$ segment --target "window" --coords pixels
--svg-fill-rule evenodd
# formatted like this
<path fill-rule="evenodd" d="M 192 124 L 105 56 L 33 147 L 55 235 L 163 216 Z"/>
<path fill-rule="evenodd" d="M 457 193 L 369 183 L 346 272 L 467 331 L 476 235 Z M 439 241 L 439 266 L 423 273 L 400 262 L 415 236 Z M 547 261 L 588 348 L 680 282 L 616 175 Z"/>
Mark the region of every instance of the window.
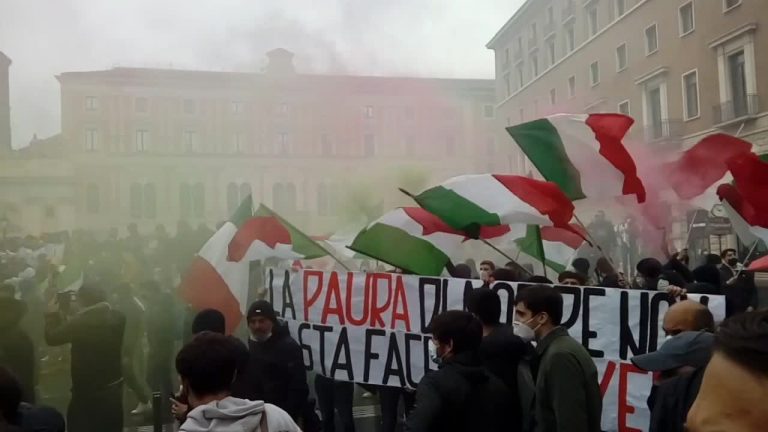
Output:
<path fill-rule="evenodd" d="M 192 216 L 199 218 L 203 218 L 205 211 L 205 191 L 203 183 L 196 183 L 192 188 Z"/>
<path fill-rule="evenodd" d="M 280 213 L 296 211 L 296 190 L 293 183 L 287 182 L 289 183 L 277 183 L 273 185 L 273 206 L 276 212 Z"/>
<path fill-rule="evenodd" d="M 232 135 L 232 145 L 234 152 L 238 153 L 242 153 L 245 149 L 245 145 L 244 134 L 240 132 L 237 132 Z"/>
<path fill-rule="evenodd" d="M 90 214 L 98 214 L 100 206 L 100 202 L 99 189 L 97 184 L 93 183 L 89 183 L 86 187 L 86 211 Z"/>
<path fill-rule="evenodd" d="M 85 109 L 88 111 L 96 111 L 98 108 L 98 98 L 94 96 L 86 96 L 85 99 Z"/>
<path fill-rule="evenodd" d="M 645 35 L 646 55 L 650 55 L 658 51 L 658 40 L 657 25 L 653 24 L 645 29 Z"/>
<path fill-rule="evenodd" d="M 181 183 L 179 187 L 179 204 L 180 214 L 182 217 L 186 217 L 192 214 L 192 203 L 191 188 L 190 184 L 186 183 Z"/>
<path fill-rule="evenodd" d="M 509 49 L 508 47 L 504 49 L 504 60 L 503 64 L 504 68 L 507 68 L 510 63 L 510 54 Z"/>
<path fill-rule="evenodd" d="M 505 73 L 504 75 L 504 79 L 506 92 L 506 96 L 510 96 L 512 94 L 512 90 L 510 74 L 509 73 Z"/>
<path fill-rule="evenodd" d="M 136 148 L 135 148 L 137 152 L 144 152 L 148 150 L 149 142 L 149 131 L 141 129 L 136 131 L 136 141 L 135 139 Z"/>
<path fill-rule="evenodd" d="M 524 75 L 523 66 L 522 64 L 517 67 L 516 71 L 517 75 L 517 85 L 518 89 L 523 87 L 524 85 Z"/>
<path fill-rule="evenodd" d="M 532 78 L 534 78 L 538 77 L 539 73 L 538 62 L 538 56 L 534 54 L 534 55 L 531 56 L 531 68 Z"/>
<path fill-rule="evenodd" d="M 365 134 L 363 142 L 363 153 L 365 157 L 371 157 L 375 155 L 375 138 L 373 134 Z"/>
<path fill-rule="evenodd" d="M 569 25 L 565 27 L 565 44 L 567 53 L 574 51 L 575 47 L 575 30 L 573 25 Z"/>
<path fill-rule="evenodd" d="M 626 0 L 617 0 L 615 1 L 616 11 L 616 17 L 618 18 L 622 16 L 626 13 Z"/>
<path fill-rule="evenodd" d="M 556 43 L 555 38 L 550 38 L 547 42 L 547 49 L 549 65 L 551 66 L 555 64 L 556 60 Z"/>
<path fill-rule="evenodd" d="M 283 116 L 287 116 L 290 112 L 290 108 L 288 104 L 284 103 L 280 103 L 282 104 L 278 104 L 275 108 L 276 114 Z"/>
<path fill-rule="evenodd" d="M 727 58 L 727 63 L 729 83 L 731 98 L 731 102 L 733 106 L 733 119 L 747 115 L 749 111 L 748 106 L 747 81 L 745 55 L 743 49 L 730 54 Z"/>
<path fill-rule="evenodd" d="M 537 24 L 538 23 L 534 22 L 530 24 L 530 34 L 529 45 L 529 49 L 533 47 L 537 42 L 538 36 L 537 28 Z"/>
<path fill-rule="evenodd" d="M 627 54 L 626 43 L 623 43 L 616 48 L 616 58 L 617 72 L 624 71 L 627 67 Z"/>
<path fill-rule="evenodd" d="M 591 5 L 593 6 L 588 7 L 587 12 L 587 19 L 588 33 L 590 37 L 594 36 L 599 32 L 598 11 L 597 6 Z"/>
<path fill-rule="evenodd" d="M 663 116 L 662 109 L 661 90 L 659 86 L 648 89 L 647 95 L 649 108 L 648 110 L 651 130 L 653 138 L 661 138 L 663 135 Z"/>
<path fill-rule="evenodd" d="M 189 99 L 185 99 L 183 102 L 183 110 L 185 114 L 191 115 L 196 113 L 197 108 L 196 101 L 194 100 Z"/>
<path fill-rule="evenodd" d="M 364 113 L 364 117 L 368 119 L 372 119 L 374 116 L 374 108 L 371 106 L 365 106 L 363 111 Z"/>
<path fill-rule="evenodd" d="M 454 156 L 456 152 L 456 141 L 455 137 L 449 135 L 446 139 L 445 147 L 446 155 L 449 156 Z"/>
<path fill-rule="evenodd" d="M 728 11 L 740 5 L 743 2 L 740 0 L 724 0 L 723 3 L 723 7 L 724 11 Z"/>
<path fill-rule="evenodd" d="M 243 112 L 244 105 L 243 102 L 239 101 L 232 101 L 231 104 L 231 110 L 233 114 L 239 114 Z"/>
<path fill-rule="evenodd" d="M 85 130 L 85 151 L 93 151 L 97 150 L 98 146 L 98 130 L 89 128 Z"/>
<path fill-rule="evenodd" d="M 593 62 L 590 66 L 590 81 L 592 86 L 596 86 L 600 81 L 599 67 L 599 63 L 596 61 L 597 62 Z"/>
<path fill-rule="evenodd" d="M 193 153 L 197 151 L 197 135 L 195 131 L 185 130 L 183 133 L 183 146 L 185 151 L 189 153 Z"/>
<path fill-rule="evenodd" d="M 489 119 L 491 119 L 495 117 L 495 115 L 494 106 L 490 104 L 485 104 L 487 105 L 483 105 L 483 117 Z"/>
<path fill-rule="evenodd" d="M 290 138 L 288 133 L 283 132 L 277 134 L 277 153 L 281 155 L 286 155 L 290 154 Z"/>
<path fill-rule="evenodd" d="M 333 144 L 328 134 L 325 133 L 320 136 L 320 151 L 322 156 L 333 156 Z"/>
<path fill-rule="evenodd" d="M 684 115 L 685 121 L 699 117 L 700 113 L 699 98 L 698 73 L 696 69 L 683 75 L 682 79 L 683 87 Z"/>
<path fill-rule="evenodd" d="M 550 101 L 550 105 L 555 105 L 556 103 L 556 88 L 555 90 L 554 88 L 550 90 L 549 97 Z"/>
<path fill-rule="evenodd" d="M 667 105 L 667 88 L 666 83 L 663 78 L 657 78 L 644 84 L 643 96 L 644 116 L 646 131 L 646 139 L 653 140 L 659 139 L 669 135 L 669 131 Z"/>
<path fill-rule="evenodd" d="M 554 10 L 553 6 L 549 6 L 547 9 L 547 23 L 549 24 L 553 24 L 554 22 L 555 17 Z"/>
<path fill-rule="evenodd" d="M 679 8 L 679 32 L 681 37 L 686 35 L 694 31 L 695 27 L 694 7 L 693 2 L 694 1 L 690 1 Z"/>
<path fill-rule="evenodd" d="M 129 191 L 129 203 L 130 213 L 131 217 L 136 218 L 141 218 L 143 211 L 143 188 L 141 184 L 137 183 L 131 183 Z"/>
<path fill-rule="evenodd" d="M 621 102 L 618 105 L 618 112 L 627 116 L 631 115 L 630 112 L 630 100 L 626 100 Z"/>
<path fill-rule="evenodd" d="M 518 53 L 522 53 L 523 49 L 523 47 L 522 36 L 518 36 L 516 40 L 516 52 Z"/>
<path fill-rule="evenodd" d="M 319 183 L 317 191 L 317 207 L 319 216 L 328 216 L 330 213 L 330 207 L 329 190 L 328 186 L 324 183 Z"/>
<path fill-rule="evenodd" d="M 143 188 L 143 213 L 144 217 L 148 219 L 152 219 L 156 217 L 156 201 L 157 203 L 155 185 L 152 183 L 146 183 Z"/>
<path fill-rule="evenodd" d="M 568 80 L 568 94 L 569 98 L 574 98 L 575 96 L 575 76 L 571 76 Z"/>
<path fill-rule="evenodd" d="M 240 204 L 239 191 L 238 187 L 236 183 L 229 183 L 227 186 L 227 210 L 230 215 L 234 214 Z"/>
<path fill-rule="evenodd" d="M 149 103 L 147 98 L 143 97 L 137 97 L 135 100 L 135 112 L 138 113 L 147 113 L 149 110 Z"/>

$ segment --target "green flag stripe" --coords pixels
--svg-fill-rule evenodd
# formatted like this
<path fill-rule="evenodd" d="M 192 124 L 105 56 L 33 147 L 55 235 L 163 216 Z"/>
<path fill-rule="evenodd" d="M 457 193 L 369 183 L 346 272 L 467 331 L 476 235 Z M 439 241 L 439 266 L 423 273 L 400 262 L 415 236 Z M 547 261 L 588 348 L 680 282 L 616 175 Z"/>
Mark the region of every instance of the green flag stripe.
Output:
<path fill-rule="evenodd" d="M 253 213 L 253 207 L 252 198 L 249 194 L 240 204 L 230 218 L 229 221 L 239 228 L 245 223 L 245 221 L 252 217 Z"/>
<path fill-rule="evenodd" d="M 424 209 L 435 215 L 452 228 L 463 231 L 469 236 L 475 238 L 479 235 L 480 227 L 501 225 L 499 214 L 489 212 L 454 191 L 438 185 L 418 195 L 414 199 Z M 468 226 L 467 221 L 474 221 Z"/>
<path fill-rule="evenodd" d="M 448 256 L 428 241 L 413 236 L 401 229 L 389 225 L 377 223 L 359 233 L 349 248 L 354 251 L 402 269 L 413 274 L 429 276 L 439 276 L 442 272 L 449 260 Z"/>
<path fill-rule="evenodd" d="M 584 199 L 585 195 L 581 187 L 580 174 L 569 159 L 558 131 L 548 119 L 540 119 L 515 126 L 507 127 L 507 131 L 546 180 L 556 183 L 571 200 Z"/>
<path fill-rule="evenodd" d="M 307 235 L 295 227 L 286 220 L 263 204 L 261 204 L 253 216 L 270 216 L 275 218 L 287 229 L 291 236 L 292 250 L 297 253 L 302 255 L 306 259 L 311 259 L 325 256 L 330 254 L 325 249 Z"/>

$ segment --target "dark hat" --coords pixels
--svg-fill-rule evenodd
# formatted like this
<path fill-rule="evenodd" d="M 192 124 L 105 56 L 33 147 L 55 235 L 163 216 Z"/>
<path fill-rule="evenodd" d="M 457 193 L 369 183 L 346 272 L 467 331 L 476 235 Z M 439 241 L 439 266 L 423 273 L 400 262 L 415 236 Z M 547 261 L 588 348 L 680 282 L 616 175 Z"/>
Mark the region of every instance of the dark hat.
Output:
<path fill-rule="evenodd" d="M 707 332 L 694 332 L 690 331 L 681 333 L 669 339 L 655 352 L 635 356 L 631 358 L 632 363 L 640 369 L 652 372 L 673 370 L 683 366 L 690 366 L 698 368 L 705 366 L 711 358 L 714 340 L 714 334 Z"/>
<path fill-rule="evenodd" d="M 249 320 L 254 317 L 259 316 L 263 316 L 269 319 L 274 322 L 277 322 L 277 317 L 273 307 L 269 301 L 263 300 L 257 300 L 251 304 L 248 310 L 247 315 L 247 319 Z"/>
<path fill-rule="evenodd" d="M 225 316 L 219 310 L 213 309 L 204 309 L 196 314 L 192 323 L 192 333 L 197 334 L 205 331 L 209 331 L 221 334 L 225 334 L 226 324 Z"/>

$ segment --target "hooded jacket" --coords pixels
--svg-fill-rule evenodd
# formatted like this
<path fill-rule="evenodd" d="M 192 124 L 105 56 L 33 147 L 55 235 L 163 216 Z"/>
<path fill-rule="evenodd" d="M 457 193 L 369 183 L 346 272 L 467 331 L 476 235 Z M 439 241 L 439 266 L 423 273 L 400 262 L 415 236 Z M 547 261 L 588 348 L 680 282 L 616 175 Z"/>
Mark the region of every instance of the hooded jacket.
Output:
<path fill-rule="evenodd" d="M 262 430 L 262 417 L 267 416 L 264 421 L 269 432 L 300 432 L 299 428 L 287 413 L 277 406 L 259 401 L 252 401 L 231 397 L 227 398 L 194 408 L 187 416 L 186 421 L 180 426 L 180 432 L 204 432 L 208 431 L 225 432 L 254 432 Z"/>
<path fill-rule="evenodd" d="M 480 348 L 480 358 L 485 368 L 502 381 L 510 392 L 512 399 L 509 409 L 509 415 L 511 419 L 509 427 L 510 432 L 519 430 L 522 425 L 522 415 L 520 398 L 518 394 L 518 366 L 526 354 L 528 346 L 520 337 L 515 335 L 512 327 L 508 325 L 499 325 L 483 338 Z"/>
<path fill-rule="evenodd" d="M 112 309 L 106 302 L 83 309 L 68 320 L 64 321 L 59 314 L 51 314 L 46 317 L 45 334 L 46 341 L 51 347 L 71 343 L 71 373 L 73 394 L 83 391 L 101 390 L 122 380 L 121 352 L 125 325 L 125 318 L 122 313 Z"/>
<path fill-rule="evenodd" d="M 509 425 L 515 419 L 511 418 L 510 411 L 512 397 L 509 391 L 501 381 L 483 367 L 477 355 L 471 352 L 463 352 L 446 359 L 439 370 L 429 373 L 423 377 L 417 388 L 415 408 L 407 420 L 406 430 L 412 432 L 482 431 L 487 432 L 514 430 Z"/>

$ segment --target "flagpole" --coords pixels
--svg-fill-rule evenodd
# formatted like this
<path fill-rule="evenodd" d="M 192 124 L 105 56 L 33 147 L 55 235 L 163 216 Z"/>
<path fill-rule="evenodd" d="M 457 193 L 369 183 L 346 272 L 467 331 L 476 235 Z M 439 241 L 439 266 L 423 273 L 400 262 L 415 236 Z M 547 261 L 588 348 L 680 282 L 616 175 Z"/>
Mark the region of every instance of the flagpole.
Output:
<path fill-rule="evenodd" d="M 519 264 L 516 260 L 512 258 L 494 245 L 484 239 L 480 239 L 480 241 L 507 259 L 512 263 L 518 268 L 521 269 L 528 274 L 532 276 L 534 275 L 524 267 Z"/>
<path fill-rule="evenodd" d="M 540 225 L 536 225 L 536 237 L 539 248 L 541 252 L 541 256 L 540 259 L 542 264 L 544 276 L 548 279 L 548 274 L 547 269 L 545 252 L 543 246 L 543 240 L 541 234 Z"/>
<path fill-rule="evenodd" d="M 333 260 L 337 262 L 342 268 L 348 272 L 353 271 L 348 267 L 339 259 L 326 248 L 318 242 L 312 239 L 294 226 L 284 218 L 275 212 L 267 206 L 262 203 L 260 205 L 262 206 L 273 215 L 279 218 L 287 225 L 291 228 L 297 231 L 303 235 L 312 242 L 320 249 L 330 256 Z"/>
<path fill-rule="evenodd" d="M 760 241 L 758 238 L 753 244 L 753 245 L 748 253 L 744 259 L 744 264 L 741 269 L 738 270 L 735 274 L 735 276 L 739 276 L 740 273 L 746 269 L 746 266 L 747 262 L 752 255 L 756 249 L 757 245 L 758 245 Z"/>

